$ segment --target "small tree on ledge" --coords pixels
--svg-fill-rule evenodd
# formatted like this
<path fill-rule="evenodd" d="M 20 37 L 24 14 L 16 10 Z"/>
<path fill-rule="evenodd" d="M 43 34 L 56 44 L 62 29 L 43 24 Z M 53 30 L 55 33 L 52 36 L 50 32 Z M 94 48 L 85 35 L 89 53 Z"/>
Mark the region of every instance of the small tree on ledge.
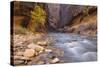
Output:
<path fill-rule="evenodd" d="M 37 5 L 36 5 L 33 11 L 31 11 L 31 16 L 30 14 L 31 20 L 28 26 L 29 30 L 33 32 L 33 33 L 36 32 L 45 32 L 46 30 L 45 26 L 46 20 L 46 13 L 43 9 L 43 8 Z"/>

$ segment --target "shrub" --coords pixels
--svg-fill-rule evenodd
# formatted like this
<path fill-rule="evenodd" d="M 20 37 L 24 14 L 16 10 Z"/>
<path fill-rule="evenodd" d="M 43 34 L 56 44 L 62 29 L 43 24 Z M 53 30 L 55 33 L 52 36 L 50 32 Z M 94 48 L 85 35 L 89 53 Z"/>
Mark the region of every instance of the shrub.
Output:
<path fill-rule="evenodd" d="M 31 16 L 30 14 L 31 20 L 29 24 L 29 29 L 33 32 L 42 31 L 40 30 L 45 30 L 46 17 L 46 13 L 43 9 L 43 8 L 37 5 L 35 6 L 33 11 L 31 11 Z"/>

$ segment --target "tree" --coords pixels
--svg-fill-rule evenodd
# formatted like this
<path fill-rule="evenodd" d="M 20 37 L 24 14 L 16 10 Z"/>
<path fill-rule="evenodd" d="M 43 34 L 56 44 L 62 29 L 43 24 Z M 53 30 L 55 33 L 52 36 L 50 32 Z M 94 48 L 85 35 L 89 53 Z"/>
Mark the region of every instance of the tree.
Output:
<path fill-rule="evenodd" d="M 31 11 L 31 16 L 30 14 L 31 20 L 28 26 L 29 26 L 29 30 L 31 30 L 33 32 L 41 31 L 42 29 L 42 32 L 45 31 L 46 27 L 45 29 L 46 17 L 46 13 L 43 9 L 43 8 L 37 5 L 35 6 L 33 11 Z"/>

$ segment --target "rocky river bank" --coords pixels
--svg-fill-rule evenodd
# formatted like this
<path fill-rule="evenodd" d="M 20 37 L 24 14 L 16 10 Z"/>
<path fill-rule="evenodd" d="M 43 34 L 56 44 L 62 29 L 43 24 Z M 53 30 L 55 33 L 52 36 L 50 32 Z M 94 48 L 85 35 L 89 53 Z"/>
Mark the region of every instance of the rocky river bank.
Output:
<path fill-rule="evenodd" d="M 65 33 L 50 33 L 48 34 L 38 34 L 32 35 L 34 34 L 28 34 L 24 35 L 18 34 L 14 35 L 13 38 L 14 41 L 12 45 L 10 45 L 14 48 L 10 48 L 14 51 L 13 52 L 11 56 L 13 60 L 12 64 L 15 65 L 30 65 L 45 64 L 49 64 L 62 63 L 77 62 L 96 61 L 97 59 L 97 40 L 96 36 L 92 37 L 85 36 L 73 34 Z"/>

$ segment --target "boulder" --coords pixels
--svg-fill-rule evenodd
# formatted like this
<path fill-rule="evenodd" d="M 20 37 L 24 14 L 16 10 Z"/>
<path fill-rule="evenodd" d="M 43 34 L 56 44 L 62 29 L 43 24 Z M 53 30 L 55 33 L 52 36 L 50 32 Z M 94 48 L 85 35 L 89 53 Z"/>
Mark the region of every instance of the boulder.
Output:
<path fill-rule="evenodd" d="M 35 51 L 39 53 L 43 52 L 44 48 L 44 47 L 38 45 L 33 43 L 32 43 L 28 45 L 28 48 L 34 49 Z"/>
<path fill-rule="evenodd" d="M 26 49 L 24 53 L 24 57 L 28 57 L 28 58 L 36 56 L 35 55 L 35 50 L 33 49 Z"/>

